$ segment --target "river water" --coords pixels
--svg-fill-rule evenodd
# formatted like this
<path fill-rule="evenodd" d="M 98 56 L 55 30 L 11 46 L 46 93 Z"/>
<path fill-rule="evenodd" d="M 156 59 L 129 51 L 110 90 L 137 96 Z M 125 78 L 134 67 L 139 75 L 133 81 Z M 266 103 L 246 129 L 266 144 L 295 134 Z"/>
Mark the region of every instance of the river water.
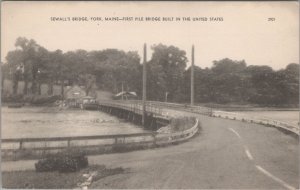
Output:
<path fill-rule="evenodd" d="M 56 137 L 79 136 L 100 135 L 119 134 L 123 134 L 145 132 L 143 128 L 139 127 L 127 122 L 121 121 L 117 118 L 102 112 L 96 111 L 78 110 L 80 109 L 68 110 L 61 110 L 56 107 L 32 107 L 12 108 L 2 107 L 1 110 L 2 113 L 1 118 L 1 138 L 23 138 L 46 137 Z"/>
<path fill-rule="evenodd" d="M 2 113 L 1 118 L 1 138 L 24 138 L 47 137 L 56 137 L 79 136 L 101 135 L 122 134 L 145 132 L 143 128 L 139 127 L 127 122 L 121 121 L 115 117 L 99 111 L 91 111 L 75 109 L 71 110 L 70 109 L 62 110 L 56 107 L 32 107 L 12 108 L 2 107 L 1 110 Z M 240 112 L 236 112 L 252 116 L 263 117 L 297 125 L 299 121 L 299 111 L 242 111 Z M 183 112 L 177 112 L 181 115 Z M 176 110 L 168 110 L 171 112 Z"/>

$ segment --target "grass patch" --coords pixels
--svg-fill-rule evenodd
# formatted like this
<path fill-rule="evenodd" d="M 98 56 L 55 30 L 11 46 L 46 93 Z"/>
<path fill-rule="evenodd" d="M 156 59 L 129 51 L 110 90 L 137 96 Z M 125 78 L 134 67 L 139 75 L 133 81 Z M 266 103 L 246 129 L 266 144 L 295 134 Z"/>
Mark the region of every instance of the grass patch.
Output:
<path fill-rule="evenodd" d="M 93 177 L 93 181 L 96 181 L 100 179 L 108 176 L 117 174 L 124 173 L 124 169 L 120 167 L 116 168 L 107 168 L 103 165 L 92 165 L 77 172 L 67 173 L 60 173 L 56 171 L 54 172 L 36 172 L 33 170 L 22 171 L 2 172 L 2 184 L 3 188 L 18 189 L 68 189 L 77 188 L 79 183 L 85 182 L 84 174 L 88 174 L 94 172 L 98 173 Z"/>

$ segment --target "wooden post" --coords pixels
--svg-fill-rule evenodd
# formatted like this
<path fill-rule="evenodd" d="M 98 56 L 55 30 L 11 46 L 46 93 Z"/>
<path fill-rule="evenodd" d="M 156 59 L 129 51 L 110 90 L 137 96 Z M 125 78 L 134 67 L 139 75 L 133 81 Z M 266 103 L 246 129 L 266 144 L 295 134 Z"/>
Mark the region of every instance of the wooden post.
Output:
<path fill-rule="evenodd" d="M 67 143 L 68 147 L 70 147 L 70 143 L 71 139 L 68 139 Z"/>
<path fill-rule="evenodd" d="M 19 149 L 23 149 L 23 141 L 21 140 L 20 142 Z"/>
<path fill-rule="evenodd" d="M 145 126 L 145 122 L 146 102 L 146 63 L 147 59 L 146 57 L 147 51 L 146 42 L 144 45 L 144 52 L 143 67 L 143 91 L 142 104 L 143 102 L 142 111 L 142 125 Z"/>
<path fill-rule="evenodd" d="M 122 81 L 122 102 L 124 100 L 123 95 L 124 90 L 123 83 Z"/>
<path fill-rule="evenodd" d="M 194 106 L 194 44 L 192 47 L 192 51 L 191 56 L 192 56 L 191 61 L 192 59 L 191 68 L 191 106 Z"/>

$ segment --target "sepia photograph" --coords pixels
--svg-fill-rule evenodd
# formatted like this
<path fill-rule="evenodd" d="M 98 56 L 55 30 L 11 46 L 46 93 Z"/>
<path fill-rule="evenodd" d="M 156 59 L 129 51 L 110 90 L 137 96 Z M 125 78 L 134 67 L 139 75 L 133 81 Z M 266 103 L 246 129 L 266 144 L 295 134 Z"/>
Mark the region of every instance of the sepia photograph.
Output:
<path fill-rule="evenodd" d="M 299 1 L 293 1 L 120 1 L 1 1 L 1 188 L 8 189 L 218 189 L 281 189 L 294 190 L 299 189 L 299 48 Z"/>

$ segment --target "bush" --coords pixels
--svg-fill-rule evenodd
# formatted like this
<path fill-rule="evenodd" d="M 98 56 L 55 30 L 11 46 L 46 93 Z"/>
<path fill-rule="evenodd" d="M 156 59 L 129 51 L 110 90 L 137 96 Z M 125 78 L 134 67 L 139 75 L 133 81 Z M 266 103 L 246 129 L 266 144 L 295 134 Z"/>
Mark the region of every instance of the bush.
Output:
<path fill-rule="evenodd" d="M 61 99 L 61 97 L 60 95 L 46 96 L 38 95 L 40 96 L 30 94 L 28 95 L 24 95 L 24 96 L 20 94 L 15 95 L 7 94 L 1 97 L 2 102 L 15 103 L 21 103 L 26 102 L 37 105 L 50 104 L 54 103 L 56 101 Z"/>
<path fill-rule="evenodd" d="M 186 130 L 190 128 L 195 124 L 195 120 L 197 120 L 193 117 L 178 117 L 180 118 L 175 118 L 171 119 L 170 125 L 171 127 L 171 131 L 175 132 L 182 131 Z"/>
<path fill-rule="evenodd" d="M 19 94 L 14 95 L 6 94 L 7 95 L 3 95 L 1 98 L 2 102 L 12 102 L 16 103 L 23 102 L 23 95 Z"/>
<path fill-rule="evenodd" d="M 37 172 L 43 172 L 54 171 L 58 170 L 58 160 L 56 158 L 52 157 L 51 157 L 49 158 L 48 158 L 40 160 L 36 163 L 35 164 L 35 168 Z"/>
<path fill-rule="evenodd" d="M 82 153 L 70 152 L 64 152 L 62 153 L 58 153 L 55 155 L 49 156 L 46 158 L 39 160 L 35 165 L 36 171 L 39 172 L 55 171 L 64 172 L 74 172 L 79 170 L 88 166 L 88 161 L 87 157 L 83 154 Z"/>
<path fill-rule="evenodd" d="M 55 96 L 36 96 L 31 99 L 33 100 L 30 100 L 30 103 L 35 104 L 50 104 L 55 102 L 56 101 L 61 99 L 61 96 L 57 95 L 53 95 Z"/>

